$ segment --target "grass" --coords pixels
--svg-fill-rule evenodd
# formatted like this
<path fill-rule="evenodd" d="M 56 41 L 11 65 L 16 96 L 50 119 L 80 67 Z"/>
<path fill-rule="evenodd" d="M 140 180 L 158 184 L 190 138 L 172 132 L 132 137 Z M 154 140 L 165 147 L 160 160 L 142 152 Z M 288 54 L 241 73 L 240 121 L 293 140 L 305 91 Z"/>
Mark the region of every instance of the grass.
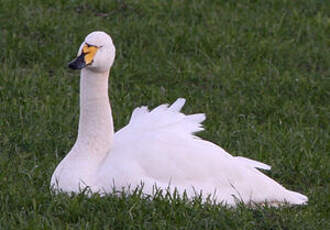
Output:
<path fill-rule="evenodd" d="M 228 1 L 151 1 L 147 0 L 107 1 L 81 1 L 25 0 L 20 1 L 2 0 L 0 4 L 0 109 L 0 229 L 326 229 L 330 228 L 329 160 L 330 144 L 329 136 L 330 98 L 329 6 L 322 0 Z M 111 34 L 117 49 L 117 57 L 110 76 L 110 94 L 116 130 L 128 123 L 132 109 L 141 105 L 155 106 L 162 103 L 173 102 L 178 96 L 187 98 L 186 113 L 205 112 L 208 118 L 205 124 L 206 131 L 199 135 L 220 145 L 234 155 L 241 155 L 262 161 L 273 166 L 269 175 L 290 189 L 305 193 L 310 199 L 309 205 L 302 207 L 250 209 L 242 205 L 236 209 L 226 209 L 218 205 L 203 204 L 197 199 L 190 203 L 182 199 L 157 195 L 153 198 L 143 198 L 139 192 L 131 196 L 86 197 L 82 194 L 72 197 L 63 195 L 53 196 L 49 190 L 50 177 L 58 162 L 63 158 L 75 141 L 79 111 L 78 103 L 79 81 L 78 72 L 67 70 L 67 63 L 74 57 L 81 42 L 88 33 L 95 30 L 103 30 Z"/>

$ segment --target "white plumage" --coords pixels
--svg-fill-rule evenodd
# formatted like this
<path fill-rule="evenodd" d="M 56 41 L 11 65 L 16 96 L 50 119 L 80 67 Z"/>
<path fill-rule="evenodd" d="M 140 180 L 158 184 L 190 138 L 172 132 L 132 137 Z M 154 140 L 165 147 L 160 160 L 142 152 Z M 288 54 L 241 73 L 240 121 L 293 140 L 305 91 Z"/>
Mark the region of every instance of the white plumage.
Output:
<path fill-rule="evenodd" d="M 79 50 L 78 56 L 90 56 L 89 46 L 96 47 L 97 51 L 91 63 L 81 67 L 80 94 L 80 115 L 77 141 L 71 150 L 56 168 L 51 180 L 51 185 L 56 191 L 71 192 L 78 192 L 87 187 L 93 192 L 103 194 L 112 192 L 114 188 L 127 190 L 135 188 L 143 183 L 143 193 L 152 194 L 154 186 L 172 191 L 176 189 L 182 195 L 185 191 L 190 198 L 201 192 L 204 198 L 210 194 L 217 201 L 233 206 L 239 201 L 247 204 L 254 203 L 276 205 L 287 202 L 291 204 L 305 204 L 309 199 L 304 195 L 288 190 L 261 172 L 256 168 L 269 170 L 271 166 L 243 157 L 234 157 L 218 146 L 195 136 L 194 133 L 204 130 L 201 124 L 205 119 L 205 114 L 198 114 L 186 115 L 180 112 L 185 103 L 185 99 L 179 98 L 171 105 L 161 105 L 150 111 L 145 107 L 136 108 L 133 112 L 128 125 L 114 134 L 111 110 L 108 95 L 108 81 L 109 71 L 115 56 L 115 50 L 110 36 L 103 32 L 93 32 L 86 37 Z M 70 64 L 71 67 L 77 67 L 75 64 Z M 88 44 L 87 48 L 83 47 Z"/>

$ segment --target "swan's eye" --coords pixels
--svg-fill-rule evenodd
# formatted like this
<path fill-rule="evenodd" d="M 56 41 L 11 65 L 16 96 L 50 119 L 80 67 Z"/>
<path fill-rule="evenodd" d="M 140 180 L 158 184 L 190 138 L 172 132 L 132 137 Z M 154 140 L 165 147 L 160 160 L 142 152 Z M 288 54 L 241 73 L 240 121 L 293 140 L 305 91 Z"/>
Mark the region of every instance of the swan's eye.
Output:
<path fill-rule="evenodd" d="M 84 60 L 86 65 L 88 65 L 92 63 L 93 61 L 93 59 L 96 53 L 99 48 L 100 47 L 90 45 L 86 43 L 84 46 L 82 51 L 84 55 Z"/>

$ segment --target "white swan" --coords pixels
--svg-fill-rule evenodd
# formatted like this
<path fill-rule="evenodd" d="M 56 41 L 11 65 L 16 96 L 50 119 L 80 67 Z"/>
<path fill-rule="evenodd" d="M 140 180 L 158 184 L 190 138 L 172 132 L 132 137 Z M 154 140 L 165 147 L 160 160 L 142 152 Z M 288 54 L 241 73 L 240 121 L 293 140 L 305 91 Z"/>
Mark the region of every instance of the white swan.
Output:
<path fill-rule="evenodd" d="M 150 111 L 145 107 L 141 107 L 134 110 L 128 125 L 114 134 L 111 110 L 108 95 L 108 80 L 109 72 L 115 57 L 115 48 L 109 35 L 103 32 L 93 32 L 87 36 L 81 45 L 77 57 L 69 66 L 74 69 L 81 69 L 80 90 L 80 113 L 78 135 L 76 142 L 71 150 L 59 164 L 53 174 L 51 181 L 51 187 L 57 191 L 70 192 L 78 192 L 87 187 L 93 192 L 102 194 L 113 192 L 113 188 L 129 190 L 144 183 L 143 192 L 147 194 L 152 194 L 155 184 L 158 188 L 176 190 L 182 195 L 185 191 L 190 199 L 201 192 L 203 198 L 212 193 L 214 200 L 233 206 L 239 201 L 247 204 L 254 203 L 276 205 L 286 203 L 299 205 L 307 203 L 308 198 L 301 194 L 288 190 L 272 179 L 260 172 L 257 168 L 269 170 L 271 166 L 242 157 L 234 157 L 217 145 L 194 136 L 196 132 L 203 130 L 201 123 L 205 118 L 204 114 L 185 115 L 180 111 L 186 100 L 180 98 L 170 106 L 166 105 L 161 105 Z"/>

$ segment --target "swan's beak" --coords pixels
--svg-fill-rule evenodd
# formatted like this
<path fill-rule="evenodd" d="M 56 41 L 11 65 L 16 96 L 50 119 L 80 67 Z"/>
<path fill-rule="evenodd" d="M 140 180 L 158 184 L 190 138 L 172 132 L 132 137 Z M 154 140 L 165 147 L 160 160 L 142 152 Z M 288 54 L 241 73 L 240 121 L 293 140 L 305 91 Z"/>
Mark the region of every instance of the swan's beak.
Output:
<path fill-rule="evenodd" d="M 81 69 L 93 63 L 93 60 L 96 53 L 99 48 L 100 47 L 93 46 L 86 43 L 83 48 L 82 51 L 81 55 L 76 58 L 69 63 L 68 66 L 69 68 L 74 69 Z"/>

